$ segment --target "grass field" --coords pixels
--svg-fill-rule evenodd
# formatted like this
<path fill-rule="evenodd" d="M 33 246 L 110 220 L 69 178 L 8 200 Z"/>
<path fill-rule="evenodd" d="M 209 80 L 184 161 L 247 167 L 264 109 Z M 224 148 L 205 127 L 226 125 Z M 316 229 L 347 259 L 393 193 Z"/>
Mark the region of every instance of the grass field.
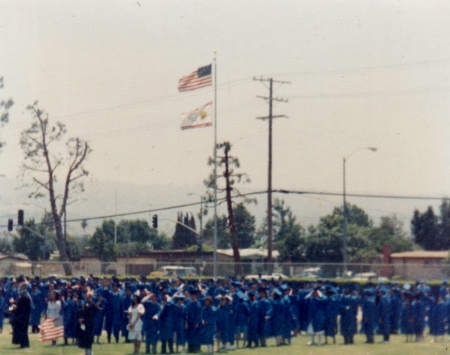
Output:
<path fill-rule="evenodd" d="M 353 355 L 366 355 L 364 354 L 382 355 L 391 354 L 424 355 L 450 354 L 450 336 L 447 336 L 444 342 L 435 343 L 431 342 L 431 337 L 426 337 L 424 342 L 420 343 L 406 343 L 404 336 L 391 336 L 391 344 L 364 344 L 365 337 L 362 335 L 355 336 L 355 345 L 343 345 L 342 337 L 337 336 L 337 345 L 308 346 L 309 337 L 303 336 L 297 337 L 292 339 L 292 346 L 276 347 L 273 339 L 269 339 L 267 348 L 239 349 L 227 352 L 234 355 L 287 354 L 315 355 L 319 354 L 330 355 L 340 354 Z M 57 347 L 50 347 L 50 343 L 39 343 L 38 334 L 29 334 L 31 346 L 29 349 L 20 349 L 15 345 L 11 345 L 10 325 L 6 325 L 3 333 L 0 337 L 0 355 L 19 354 L 62 355 L 80 355 L 84 354 L 84 350 L 80 349 L 73 345 L 67 346 L 58 345 Z M 94 355 L 119 355 L 133 354 L 133 348 L 132 344 L 107 344 L 105 335 L 100 339 L 104 343 L 94 345 L 93 350 Z M 145 347 L 141 345 L 141 353 L 145 354 Z M 378 336 L 376 341 L 381 341 L 381 336 Z M 206 347 L 203 347 L 201 351 L 206 352 Z"/>

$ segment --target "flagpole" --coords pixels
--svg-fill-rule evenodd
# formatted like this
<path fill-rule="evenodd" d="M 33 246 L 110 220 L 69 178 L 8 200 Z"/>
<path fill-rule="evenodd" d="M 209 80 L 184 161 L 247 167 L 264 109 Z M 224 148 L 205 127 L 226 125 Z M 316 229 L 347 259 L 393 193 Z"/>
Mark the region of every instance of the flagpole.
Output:
<path fill-rule="evenodd" d="M 214 247 L 214 253 L 213 257 L 214 265 L 214 278 L 217 278 L 217 69 L 216 52 L 214 52 L 214 61 L 213 59 L 214 67 L 214 235 L 213 239 Z"/>

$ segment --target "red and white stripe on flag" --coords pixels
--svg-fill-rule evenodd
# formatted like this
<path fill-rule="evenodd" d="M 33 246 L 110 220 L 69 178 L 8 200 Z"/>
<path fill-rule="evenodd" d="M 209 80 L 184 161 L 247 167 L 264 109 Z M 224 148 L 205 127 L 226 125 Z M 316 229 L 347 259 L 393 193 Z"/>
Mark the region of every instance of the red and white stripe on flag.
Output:
<path fill-rule="evenodd" d="M 212 85 L 212 64 L 205 66 L 201 67 L 189 74 L 179 79 L 178 88 L 179 92 L 194 90 L 204 87 Z"/>
<path fill-rule="evenodd" d="M 64 336 L 64 334 L 63 317 L 59 317 L 55 318 L 47 318 L 44 322 L 40 327 L 40 342 L 55 340 Z"/>

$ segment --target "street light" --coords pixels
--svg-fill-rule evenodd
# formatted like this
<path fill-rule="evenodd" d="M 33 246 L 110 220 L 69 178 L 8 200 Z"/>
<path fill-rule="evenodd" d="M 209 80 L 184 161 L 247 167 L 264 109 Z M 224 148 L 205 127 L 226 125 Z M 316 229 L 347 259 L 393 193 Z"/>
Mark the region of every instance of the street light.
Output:
<path fill-rule="evenodd" d="M 344 269 L 344 277 L 348 276 L 347 275 L 347 266 L 348 262 L 347 249 L 347 240 L 348 242 L 347 227 L 348 220 L 346 201 L 346 161 L 354 154 L 359 151 L 364 150 L 369 150 L 373 152 L 377 152 L 377 148 L 373 147 L 363 147 L 358 149 L 357 149 L 347 156 L 343 158 L 343 205 L 344 227 L 343 253 Z"/>

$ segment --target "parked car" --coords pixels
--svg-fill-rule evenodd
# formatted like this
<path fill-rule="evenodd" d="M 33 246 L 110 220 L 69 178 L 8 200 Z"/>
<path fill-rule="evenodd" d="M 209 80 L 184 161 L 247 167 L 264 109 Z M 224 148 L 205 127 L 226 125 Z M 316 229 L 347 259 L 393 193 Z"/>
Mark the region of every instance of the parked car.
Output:
<path fill-rule="evenodd" d="M 273 273 L 270 275 L 262 274 L 261 277 L 261 279 L 265 279 L 269 280 L 273 278 L 274 279 L 279 279 L 280 277 L 283 279 L 285 279 L 289 277 L 281 273 Z M 248 275 L 244 278 L 248 280 L 251 279 L 260 279 L 260 276 L 255 274 L 251 275 Z"/>
<path fill-rule="evenodd" d="M 377 278 L 377 274 L 373 272 L 367 272 L 365 273 L 356 273 L 352 278 L 353 280 L 364 281 L 374 280 Z"/>
<path fill-rule="evenodd" d="M 309 278 L 317 278 L 321 277 L 321 268 L 319 267 L 314 267 L 312 268 L 308 268 L 304 269 L 301 273 L 294 276 L 294 277 Z"/>
<path fill-rule="evenodd" d="M 165 266 L 163 267 L 157 271 L 152 272 L 150 275 L 154 277 L 182 277 L 195 276 L 197 275 L 195 267 L 175 266 Z"/>

